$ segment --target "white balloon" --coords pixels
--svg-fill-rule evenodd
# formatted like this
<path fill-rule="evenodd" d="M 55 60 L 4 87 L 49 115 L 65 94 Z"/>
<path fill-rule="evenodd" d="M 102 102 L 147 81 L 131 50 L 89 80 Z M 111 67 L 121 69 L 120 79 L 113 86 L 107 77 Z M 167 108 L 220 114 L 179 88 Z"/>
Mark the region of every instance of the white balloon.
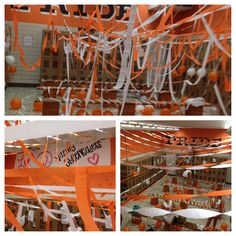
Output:
<path fill-rule="evenodd" d="M 206 75 L 206 69 L 204 68 L 200 68 L 199 70 L 198 68 L 197 75 L 202 78 L 203 77 Z"/>
<path fill-rule="evenodd" d="M 16 64 L 15 63 L 15 57 L 11 55 L 7 55 L 6 58 L 6 60 L 7 64 L 12 65 Z"/>
<path fill-rule="evenodd" d="M 148 179 L 145 181 L 146 185 L 150 185 L 150 180 Z"/>
<path fill-rule="evenodd" d="M 189 68 L 187 71 L 187 75 L 190 77 L 194 76 L 196 73 L 196 71 L 194 67 L 193 68 Z"/>
<path fill-rule="evenodd" d="M 142 105 L 137 105 L 136 108 L 136 112 L 139 112 L 143 110 L 144 108 L 144 106 Z"/>
<path fill-rule="evenodd" d="M 216 160 L 217 159 L 213 158 L 212 162 L 216 162 Z"/>

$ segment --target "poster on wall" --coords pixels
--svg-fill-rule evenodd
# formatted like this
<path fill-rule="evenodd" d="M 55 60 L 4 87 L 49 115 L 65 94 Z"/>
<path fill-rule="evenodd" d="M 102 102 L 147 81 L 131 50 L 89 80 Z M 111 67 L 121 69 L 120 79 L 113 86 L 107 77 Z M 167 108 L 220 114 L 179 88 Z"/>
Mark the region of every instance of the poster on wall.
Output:
<path fill-rule="evenodd" d="M 111 150 L 110 139 L 101 139 L 96 141 L 79 144 L 74 142 L 71 142 L 67 144 L 64 142 L 58 142 L 58 152 L 55 143 L 51 144 L 48 144 L 48 148 L 44 157 L 44 146 L 40 146 L 39 148 L 35 148 L 31 151 L 35 158 L 42 162 L 45 167 L 57 167 L 88 166 L 96 166 L 111 165 Z M 15 163 L 15 168 L 17 169 L 26 168 L 26 166 L 36 169 L 37 165 L 29 159 L 24 157 L 23 152 L 17 156 Z"/>

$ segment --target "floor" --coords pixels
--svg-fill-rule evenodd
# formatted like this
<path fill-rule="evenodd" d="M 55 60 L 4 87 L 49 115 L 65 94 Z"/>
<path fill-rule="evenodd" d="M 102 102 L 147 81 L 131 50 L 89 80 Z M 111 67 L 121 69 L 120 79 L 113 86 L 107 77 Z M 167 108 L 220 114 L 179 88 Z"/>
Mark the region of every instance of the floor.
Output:
<path fill-rule="evenodd" d="M 41 97 L 42 93 L 39 89 L 38 91 L 37 88 L 31 87 L 7 87 L 5 90 L 5 115 L 42 115 L 41 112 L 34 112 L 33 109 L 33 103 L 37 97 L 38 98 Z M 22 109 L 18 110 L 12 110 L 10 107 L 10 102 L 12 98 L 13 98 L 16 97 L 22 99 Z"/>
<path fill-rule="evenodd" d="M 42 113 L 33 111 L 33 102 L 38 98 L 42 98 L 42 91 L 38 90 L 37 88 L 31 87 L 7 87 L 5 90 L 5 115 L 35 115 L 35 116 L 42 115 Z M 9 104 L 10 104 L 11 99 L 15 97 L 22 99 L 22 109 L 16 111 L 11 109 Z M 218 115 L 219 111 L 214 107 L 204 107 L 203 114 L 204 115 Z M 90 104 L 88 107 L 87 111 L 90 113 L 93 109 L 98 108 L 100 108 L 100 105 L 96 105 Z M 113 112 L 113 115 L 117 115 L 118 111 L 118 109 L 114 108 L 108 108 L 103 110 L 109 110 Z M 152 114 L 155 115 L 160 115 L 160 110 L 158 109 Z M 184 112 L 184 107 L 181 107 L 181 111 L 182 115 Z M 75 115 L 76 113 L 79 108 L 75 108 Z M 140 115 L 140 113 L 136 113 L 135 115 Z M 63 115 L 62 112 L 61 115 Z"/>
<path fill-rule="evenodd" d="M 169 176 L 165 176 L 154 184 L 144 192 L 143 191 L 142 195 L 147 195 L 149 196 L 154 194 L 158 196 L 163 194 L 162 191 L 163 185 L 167 180 L 170 181 L 170 177 Z M 131 218 L 132 218 L 131 214 L 123 214 L 123 218 L 121 227 L 121 231 L 124 227 L 128 227 L 133 231 L 137 231 L 139 230 L 138 225 L 136 225 L 131 222 Z M 133 208 L 134 205 L 138 205 L 142 208 L 143 207 L 154 207 L 150 204 L 150 200 L 145 200 L 139 201 L 141 200 L 137 201 L 133 201 L 129 202 L 126 206 L 127 207 Z M 223 223 L 228 223 L 226 224 L 231 225 L 231 217 L 224 215 L 223 214 L 221 220 L 218 220 L 218 227 Z M 225 204 L 225 211 L 230 211 L 231 209 L 231 202 L 230 198 L 226 197 L 222 197 Z M 142 217 L 142 222 L 146 224 L 147 225 L 155 227 L 155 223 L 156 221 L 150 218 L 148 218 Z M 205 219 L 201 220 L 191 219 L 187 219 L 187 222 L 198 224 L 202 226 L 206 224 L 207 220 Z M 204 202 L 208 199 L 205 197 L 199 197 L 195 198 L 198 202 Z M 202 185 L 203 188 L 207 190 L 209 186 L 205 185 Z M 183 231 L 188 231 L 188 229 L 184 227 Z M 195 206 L 191 205 L 190 206 L 191 208 L 195 208 Z M 163 220 L 163 217 L 160 217 L 160 220 Z"/>

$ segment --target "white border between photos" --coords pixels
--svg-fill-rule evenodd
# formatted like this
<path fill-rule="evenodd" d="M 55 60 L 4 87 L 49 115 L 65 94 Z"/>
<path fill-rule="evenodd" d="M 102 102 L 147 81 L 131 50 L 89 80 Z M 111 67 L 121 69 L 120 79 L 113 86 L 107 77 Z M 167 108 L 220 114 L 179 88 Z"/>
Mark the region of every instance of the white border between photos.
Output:
<path fill-rule="evenodd" d="M 165 235 L 171 232 L 119 232 L 120 230 L 120 184 L 120 122 L 123 120 L 175 120 L 179 119 L 184 120 L 231 120 L 232 126 L 232 160 L 235 152 L 234 129 L 233 118 L 236 118 L 235 110 L 235 106 L 232 107 L 232 117 L 227 117 L 217 116 L 211 117 L 207 116 L 195 117 L 185 117 L 187 116 L 179 117 L 174 116 L 172 117 L 145 117 L 125 116 L 121 117 L 117 116 L 111 117 L 72 117 L 59 116 L 55 117 L 31 116 L 5 116 L 4 81 L 4 42 L 4 4 L 29 4 L 29 1 L 21 0 L 22 1 L 8 0 L 0 0 L 0 25 L 3 27 L 0 27 L 0 50 L 2 58 L 0 65 L 0 70 L 2 74 L 0 81 L 0 124 L 0 152 L 1 156 L 0 163 L 0 170 L 2 174 L 0 178 L 0 234 L 10 234 L 8 233 L 4 232 L 4 160 L 4 120 L 32 120 L 30 121 L 39 120 L 68 120 L 68 122 L 71 120 L 105 120 L 116 120 L 116 186 L 117 190 L 116 199 L 116 207 L 117 211 L 116 218 L 116 232 L 79 232 L 79 234 L 84 234 L 93 235 L 105 233 L 114 235 L 123 235 L 140 236 L 144 234 L 146 235 L 154 233 L 160 235 Z M 234 106 L 234 104 L 233 98 L 235 97 L 235 81 L 233 68 L 235 68 L 236 63 L 234 62 L 236 50 L 234 50 L 235 45 L 235 27 L 236 19 L 235 11 L 236 1 L 232 0 L 201 0 L 197 1 L 191 0 L 178 1 L 170 0 L 154 0 L 156 1 L 144 0 L 137 1 L 131 0 L 102 0 L 98 1 L 90 0 L 82 0 L 78 1 L 72 0 L 52 0 L 49 4 L 55 4 L 59 3 L 68 4 L 140 4 L 217 4 L 231 4 L 232 8 L 232 64 L 231 68 L 232 72 L 232 100 Z M 234 161 L 233 159 L 232 174 L 232 180 L 233 198 L 235 193 L 236 177 Z M 41 235 L 53 235 L 64 234 L 65 232 L 33 232 L 34 234 Z M 234 232 L 236 232 L 234 224 L 236 216 L 232 216 L 232 232 L 223 232 L 230 235 Z M 36 0 L 31 0 L 30 4 L 42 4 L 42 1 Z M 235 212 L 235 202 L 232 200 L 232 212 Z M 189 232 L 172 232 L 175 234 L 189 234 Z M 22 235 L 22 232 L 12 232 L 11 234 L 18 235 Z M 217 235 L 222 234 L 222 232 L 211 232 L 211 234 Z M 77 234 L 77 232 L 66 232 L 70 234 Z M 201 235 L 205 235 L 209 232 L 201 232 Z M 23 232 L 27 234 L 32 234 L 32 232 Z M 190 232 L 196 234 L 200 232 Z"/>

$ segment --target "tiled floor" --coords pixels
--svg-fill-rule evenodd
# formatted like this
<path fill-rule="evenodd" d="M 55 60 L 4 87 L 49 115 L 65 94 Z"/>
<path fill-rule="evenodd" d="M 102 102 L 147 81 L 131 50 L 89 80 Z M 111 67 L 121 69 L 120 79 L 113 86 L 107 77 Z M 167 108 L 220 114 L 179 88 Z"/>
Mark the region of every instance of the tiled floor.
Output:
<path fill-rule="evenodd" d="M 7 87 L 5 90 L 5 115 L 41 115 L 41 113 L 33 111 L 33 102 L 34 102 L 36 98 L 41 97 L 42 93 L 42 91 L 35 89 L 37 88 L 31 87 Z M 15 111 L 17 110 L 12 110 L 10 107 L 10 102 L 12 98 L 17 97 L 21 99 L 22 99 L 22 109 Z"/>

